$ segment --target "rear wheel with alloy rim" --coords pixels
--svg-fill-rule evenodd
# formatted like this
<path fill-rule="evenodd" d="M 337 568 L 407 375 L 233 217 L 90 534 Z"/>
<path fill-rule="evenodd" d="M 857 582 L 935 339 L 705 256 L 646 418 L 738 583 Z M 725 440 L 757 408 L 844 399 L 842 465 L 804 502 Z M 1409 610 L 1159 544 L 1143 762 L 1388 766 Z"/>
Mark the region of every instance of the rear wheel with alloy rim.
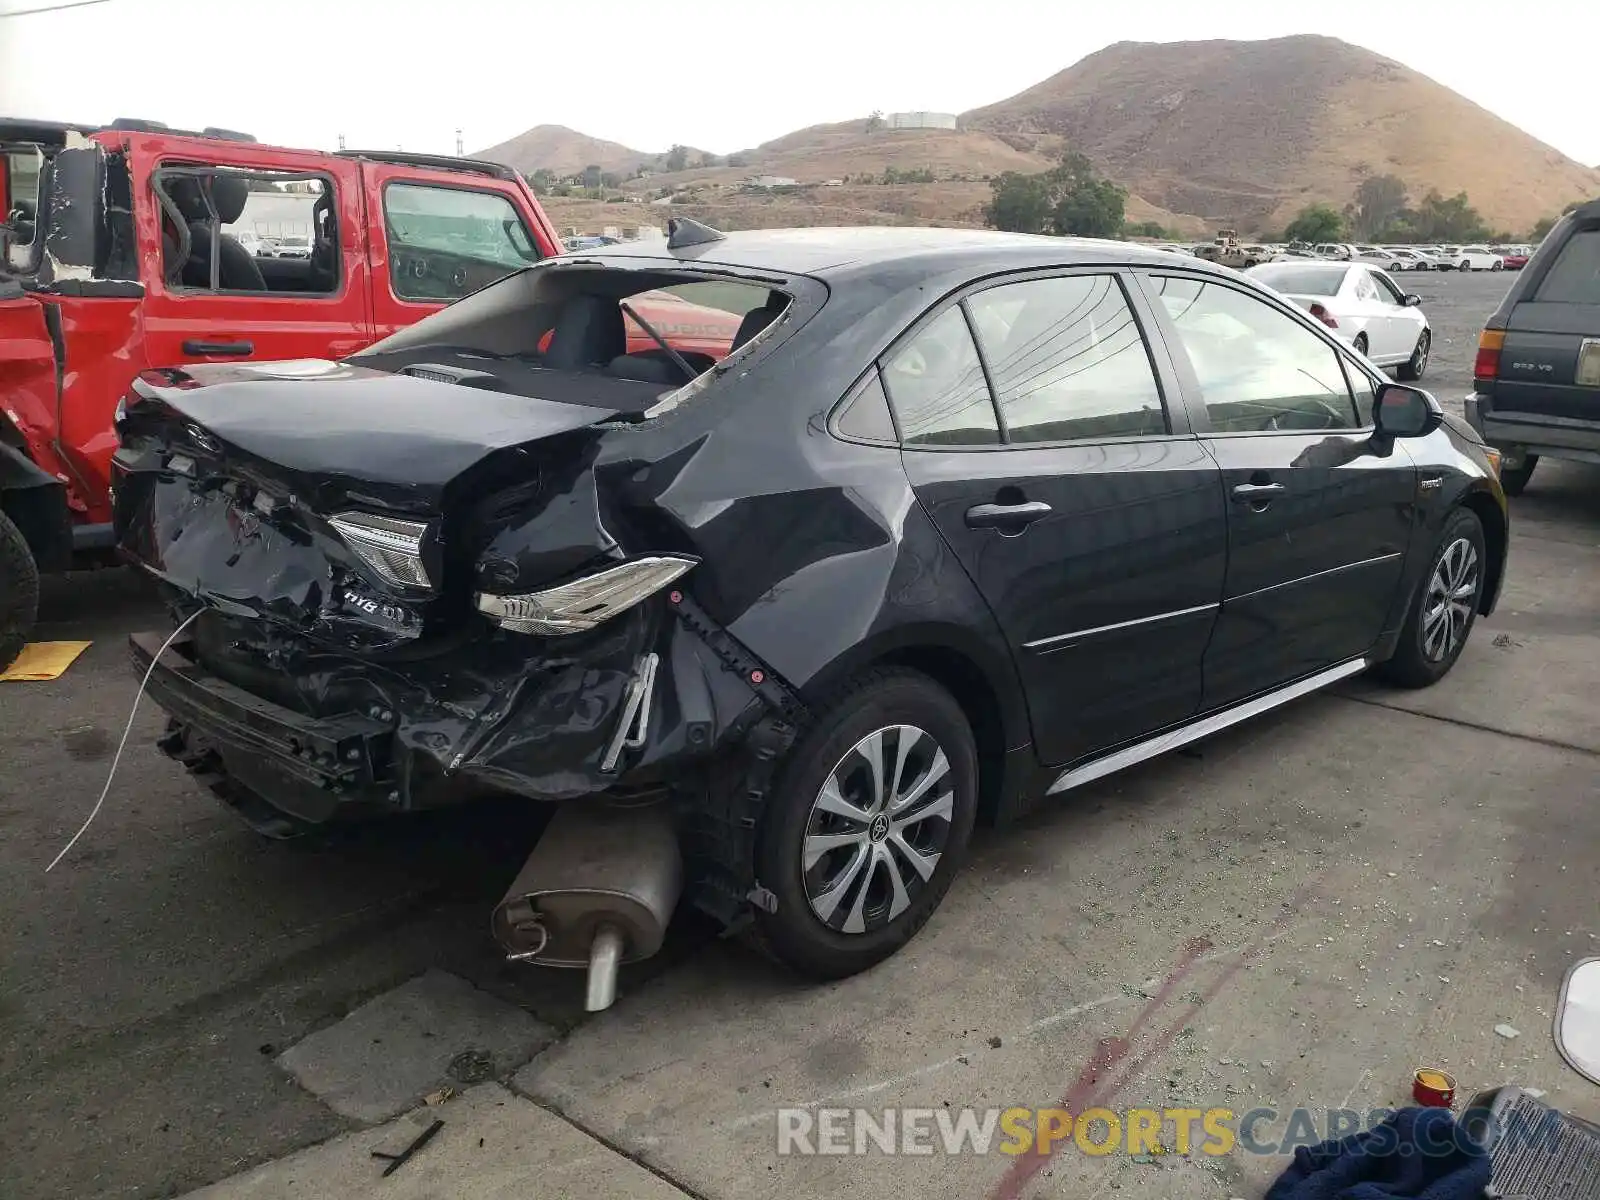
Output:
<path fill-rule="evenodd" d="M 915 672 L 896 670 L 870 673 L 835 699 L 789 754 L 758 831 L 758 878 L 777 898 L 777 912 L 757 914 L 757 931 L 768 949 L 798 971 L 817 978 L 837 978 L 863 970 L 891 955 L 915 935 L 941 901 L 965 853 L 976 813 L 976 755 L 971 732 L 957 703 L 934 682 Z"/>
<path fill-rule="evenodd" d="M 1406 363 L 1400 365 L 1397 371 L 1398 378 L 1403 381 L 1416 381 L 1421 379 L 1426 372 L 1431 348 L 1431 333 L 1425 329 L 1420 335 L 1412 356 Z"/>
<path fill-rule="evenodd" d="M 1481 522 L 1471 510 L 1457 508 L 1449 515 L 1427 572 L 1415 595 L 1395 655 L 1378 670 L 1382 676 L 1405 687 L 1431 686 L 1449 672 L 1461 653 L 1476 618 L 1484 581 L 1485 543 Z"/>

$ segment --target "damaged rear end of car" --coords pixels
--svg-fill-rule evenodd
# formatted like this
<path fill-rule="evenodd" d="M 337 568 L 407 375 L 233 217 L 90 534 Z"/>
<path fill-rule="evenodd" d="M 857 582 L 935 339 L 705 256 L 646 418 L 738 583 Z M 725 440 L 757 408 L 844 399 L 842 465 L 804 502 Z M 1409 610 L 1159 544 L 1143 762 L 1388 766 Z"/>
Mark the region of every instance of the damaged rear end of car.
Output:
<path fill-rule="evenodd" d="M 618 964 L 655 953 L 687 878 L 701 907 L 731 919 L 749 883 L 716 867 L 737 857 L 700 848 L 740 834 L 737 816 L 713 812 L 706 781 L 728 760 L 759 753 L 763 738 L 780 737 L 797 703 L 767 667 L 729 636 L 693 597 L 696 535 L 662 500 L 693 453 L 698 422 L 678 420 L 687 401 L 739 386 L 736 365 L 820 305 L 823 288 L 805 281 L 731 280 L 578 261 L 515 275 L 348 360 L 201 366 L 145 373 L 119 411 L 114 524 L 123 554 L 159 581 L 180 631 L 133 635 L 133 662 L 169 719 L 160 746 L 261 832 L 281 838 L 334 822 L 498 797 L 556 804 L 550 824 L 494 916 L 495 934 L 513 958 L 590 969 L 590 1007 L 609 1005 Z M 629 351 L 630 295 L 697 283 L 752 298 L 729 358 Z"/>

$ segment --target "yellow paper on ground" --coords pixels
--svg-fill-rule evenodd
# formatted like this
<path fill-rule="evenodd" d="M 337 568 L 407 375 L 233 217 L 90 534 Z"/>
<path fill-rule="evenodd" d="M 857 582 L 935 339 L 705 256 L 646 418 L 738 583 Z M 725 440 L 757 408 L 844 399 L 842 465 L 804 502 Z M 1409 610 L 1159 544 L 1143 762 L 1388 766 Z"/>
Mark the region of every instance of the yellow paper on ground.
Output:
<path fill-rule="evenodd" d="M 10 668 L 0 673 L 0 682 L 37 681 L 49 681 L 60 677 L 91 644 L 87 641 L 32 642 L 25 645 L 20 655 Z"/>

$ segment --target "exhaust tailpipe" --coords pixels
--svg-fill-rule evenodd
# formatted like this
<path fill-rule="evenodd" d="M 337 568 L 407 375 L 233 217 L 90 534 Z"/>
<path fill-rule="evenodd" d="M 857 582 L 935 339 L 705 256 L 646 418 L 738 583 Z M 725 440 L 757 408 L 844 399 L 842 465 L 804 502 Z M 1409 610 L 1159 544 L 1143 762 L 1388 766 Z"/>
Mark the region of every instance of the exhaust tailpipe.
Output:
<path fill-rule="evenodd" d="M 511 961 L 587 970 L 586 1010 L 599 1012 L 613 1004 L 620 965 L 649 957 L 659 950 L 682 887 L 683 867 L 677 838 L 665 805 L 616 809 L 570 804 L 559 809 L 492 915 L 493 934 Z"/>

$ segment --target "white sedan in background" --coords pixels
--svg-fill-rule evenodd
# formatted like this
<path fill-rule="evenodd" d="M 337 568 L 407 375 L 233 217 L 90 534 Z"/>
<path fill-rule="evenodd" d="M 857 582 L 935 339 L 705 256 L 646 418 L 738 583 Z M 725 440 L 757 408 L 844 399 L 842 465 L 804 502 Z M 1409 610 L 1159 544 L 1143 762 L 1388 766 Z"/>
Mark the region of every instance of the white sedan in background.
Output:
<path fill-rule="evenodd" d="M 1403 293 L 1381 266 L 1362 263 L 1304 261 L 1261 264 L 1243 272 L 1306 310 L 1340 339 L 1378 365 L 1395 369 L 1398 379 L 1416 381 L 1426 372 L 1431 346 L 1431 331 L 1417 296 Z"/>
<path fill-rule="evenodd" d="M 1485 247 L 1479 246 L 1468 246 L 1460 249 L 1454 256 L 1457 268 L 1462 271 L 1473 270 L 1500 270 L 1504 268 L 1504 262 L 1502 257 Z"/>
<path fill-rule="evenodd" d="M 1435 260 L 1430 256 L 1412 248 L 1396 247 L 1388 251 L 1401 265 L 1400 269 L 1411 270 L 1433 270 L 1436 266 Z"/>

